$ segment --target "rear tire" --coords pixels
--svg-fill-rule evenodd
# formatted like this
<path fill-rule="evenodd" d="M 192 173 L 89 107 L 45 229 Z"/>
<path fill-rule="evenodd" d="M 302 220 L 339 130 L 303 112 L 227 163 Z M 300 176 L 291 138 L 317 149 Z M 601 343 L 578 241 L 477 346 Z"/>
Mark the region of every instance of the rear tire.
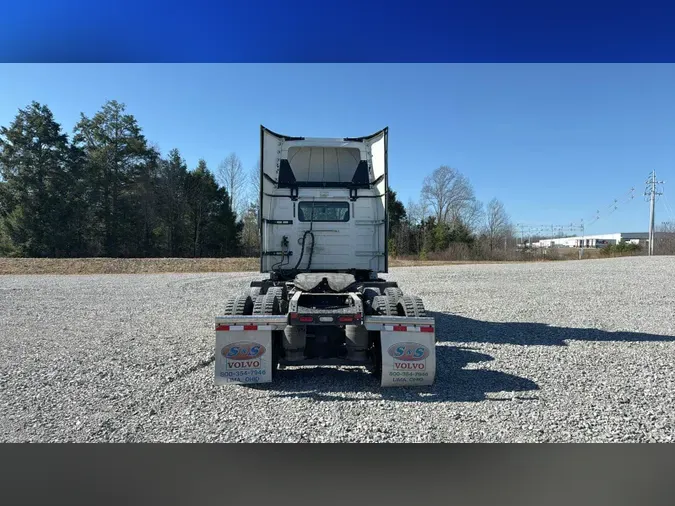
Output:
<path fill-rule="evenodd" d="M 280 309 L 280 314 L 286 314 L 288 306 L 287 295 L 287 289 L 284 287 L 271 287 L 266 291 L 265 295 L 272 295 L 276 297 L 279 301 Z"/>
<path fill-rule="evenodd" d="M 403 297 L 403 293 L 401 289 L 397 287 L 389 287 L 384 290 L 384 295 L 392 297 L 398 300 L 402 297 Z"/>
<path fill-rule="evenodd" d="M 278 315 L 282 314 L 280 300 L 276 297 L 274 293 L 268 293 L 264 295 L 258 295 L 253 306 L 252 314 L 257 315 Z"/>
<path fill-rule="evenodd" d="M 400 298 L 397 305 L 398 314 L 399 316 L 414 317 L 426 317 L 426 311 L 422 299 L 418 297 L 408 295 Z"/>
<path fill-rule="evenodd" d="M 228 316 L 247 316 L 252 314 L 254 304 L 249 294 L 241 294 L 236 296 L 228 298 L 226 301 L 224 314 Z"/>
<path fill-rule="evenodd" d="M 286 292 L 285 288 L 283 287 L 269 287 L 266 292 L 265 294 L 270 296 L 270 294 L 275 296 L 279 299 L 281 300 L 285 298 Z"/>
<path fill-rule="evenodd" d="M 372 306 L 374 314 L 389 316 L 398 316 L 397 304 L 397 300 L 396 298 L 384 295 L 373 297 Z"/>

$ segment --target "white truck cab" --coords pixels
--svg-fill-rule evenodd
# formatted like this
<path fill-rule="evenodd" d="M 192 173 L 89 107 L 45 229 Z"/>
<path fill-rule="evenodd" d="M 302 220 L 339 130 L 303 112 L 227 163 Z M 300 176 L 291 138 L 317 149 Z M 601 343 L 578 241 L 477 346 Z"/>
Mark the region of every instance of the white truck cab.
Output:
<path fill-rule="evenodd" d="M 369 136 L 354 138 L 317 138 L 284 136 L 261 126 L 260 178 L 260 271 L 270 277 L 250 283 L 249 289 L 227 299 L 223 315 L 216 317 L 216 346 L 215 379 L 217 384 L 244 384 L 272 382 L 279 367 L 360 365 L 372 370 L 382 386 L 431 385 L 435 379 L 435 320 L 428 316 L 420 298 L 402 293 L 396 282 L 382 280 L 378 274 L 388 272 L 388 225 L 387 202 L 388 180 L 388 128 Z"/>

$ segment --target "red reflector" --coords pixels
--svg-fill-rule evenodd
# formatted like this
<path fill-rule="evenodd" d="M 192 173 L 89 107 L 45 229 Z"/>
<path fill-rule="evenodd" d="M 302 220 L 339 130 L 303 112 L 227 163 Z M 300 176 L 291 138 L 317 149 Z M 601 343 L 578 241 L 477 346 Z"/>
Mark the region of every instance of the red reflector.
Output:
<path fill-rule="evenodd" d="M 244 325 L 243 328 L 244 331 L 254 331 L 258 329 L 258 326 L 256 325 Z"/>
<path fill-rule="evenodd" d="M 219 325 L 217 326 L 216 327 L 216 331 L 229 331 L 229 325 Z"/>
<path fill-rule="evenodd" d="M 302 316 L 298 319 L 302 322 L 313 322 L 313 317 L 307 316 Z"/>
<path fill-rule="evenodd" d="M 290 313 L 290 318 L 292 319 L 296 319 L 298 317 L 298 313 Z"/>
<path fill-rule="evenodd" d="M 342 322 L 349 322 L 353 321 L 354 318 L 350 315 L 351 316 L 343 316 L 339 317 L 339 321 Z"/>
<path fill-rule="evenodd" d="M 393 331 L 407 331 L 407 326 L 400 325 L 397 325 L 393 326 Z"/>
<path fill-rule="evenodd" d="M 362 318 L 362 314 L 361 313 L 357 313 L 354 315 L 354 319 L 360 319 Z"/>
<path fill-rule="evenodd" d="M 434 328 L 431 326 L 422 326 L 424 327 L 420 327 L 420 331 L 423 332 L 430 332 L 430 333 L 434 331 Z"/>

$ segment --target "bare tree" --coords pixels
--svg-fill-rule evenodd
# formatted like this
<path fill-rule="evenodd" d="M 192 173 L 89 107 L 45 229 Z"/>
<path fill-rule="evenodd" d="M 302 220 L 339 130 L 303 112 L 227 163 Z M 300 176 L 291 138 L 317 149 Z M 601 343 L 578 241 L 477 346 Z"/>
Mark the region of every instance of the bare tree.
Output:
<path fill-rule="evenodd" d="M 675 255 L 675 222 L 663 222 L 657 231 L 659 233 L 656 238 L 655 245 L 655 253 L 665 255 Z"/>
<path fill-rule="evenodd" d="M 418 251 L 420 246 L 421 235 L 419 226 L 423 221 L 425 217 L 425 209 L 423 204 L 416 202 L 410 197 L 405 208 L 406 213 L 406 217 L 402 225 L 402 228 L 397 236 L 397 252 L 404 255 L 409 254 L 414 251 Z"/>
<path fill-rule="evenodd" d="M 247 185 L 248 190 L 247 194 L 248 202 L 248 207 L 244 220 L 244 228 L 247 229 L 253 224 L 257 230 L 260 224 L 261 211 L 260 208 L 260 161 L 258 160 L 253 168 L 249 171 Z"/>
<path fill-rule="evenodd" d="M 260 243 L 259 238 L 257 206 L 251 205 L 242 217 L 243 227 L 241 234 L 241 242 L 246 256 L 257 256 L 259 253 Z"/>
<path fill-rule="evenodd" d="M 464 221 L 466 214 L 473 215 L 472 208 L 476 211 L 474 192 L 467 178 L 461 174 L 455 169 L 444 165 L 439 167 L 430 175 L 424 179 L 421 195 L 421 200 L 430 207 L 434 214 L 438 223 L 446 223 L 459 220 Z"/>
<path fill-rule="evenodd" d="M 510 235 L 511 225 L 509 217 L 504 207 L 503 203 L 494 198 L 487 205 L 485 233 L 487 237 L 491 254 L 500 240 L 502 242 Z"/>
<path fill-rule="evenodd" d="M 412 198 L 409 198 L 408 203 L 406 207 L 406 217 L 410 224 L 415 225 L 421 223 L 424 219 L 425 212 L 424 205 L 420 203 L 415 202 Z"/>
<path fill-rule="evenodd" d="M 459 211 L 458 216 L 459 220 L 473 233 L 477 233 L 482 227 L 485 217 L 485 212 L 482 201 L 474 200 L 473 202 L 469 202 Z"/>
<path fill-rule="evenodd" d="M 232 212 L 241 217 L 245 208 L 244 195 L 247 183 L 247 178 L 241 161 L 234 151 L 224 159 L 220 164 L 218 168 L 218 176 L 219 182 L 227 191 L 230 197 L 230 204 Z"/>
<path fill-rule="evenodd" d="M 249 172 L 248 176 L 249 200 L 257 209 L 260 193 L 260 160 L 255 165 Z"/>

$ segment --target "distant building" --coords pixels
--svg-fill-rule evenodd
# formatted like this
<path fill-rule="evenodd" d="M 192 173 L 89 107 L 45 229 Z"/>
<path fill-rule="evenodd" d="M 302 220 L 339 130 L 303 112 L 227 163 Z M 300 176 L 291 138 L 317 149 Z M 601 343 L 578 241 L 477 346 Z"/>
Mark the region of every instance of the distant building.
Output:
<path fill-rule="evenodd" d="M 628 233 L 625 232 L 609 234 L 589 235 L 570 237 L 543 239 L 532 243 L 533 248 L 569 247 L 572 248 L 601 248 L 609 245 L 616 244 L 622 241 L 643 246 L 647 245 L 649 236 L 648 232 L 642 232 Z M 655 232 L 655 237 L 658 238 L 660 234 Z"/>

